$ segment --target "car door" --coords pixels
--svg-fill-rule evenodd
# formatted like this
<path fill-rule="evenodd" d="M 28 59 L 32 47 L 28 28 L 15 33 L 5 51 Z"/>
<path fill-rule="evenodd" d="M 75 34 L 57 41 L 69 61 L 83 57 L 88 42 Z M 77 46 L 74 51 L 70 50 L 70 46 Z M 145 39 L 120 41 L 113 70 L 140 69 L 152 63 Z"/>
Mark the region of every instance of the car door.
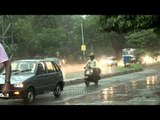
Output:
<path fill-rule="evenodd" d="M 61 81 L 64 82 L 63 79 L 63 74 L 59 66 L 60 65 L 58 65 L 54 62 L 52 60 L 52 63 L 56 70 L 55 81 L 54 80 L 55 84 L 56 87 L 57 83 Z"/>
<path fill-rule="evenodd" d="M 45 63 L 41 61 L 42 62 L 38 62 L 36 74 L 36 78 L 34 82 L 35 82 L 34 84 L 34 86 L 35 84 L 36 94 L 42 94 L 46 92 L 48 91 L 46 91 L 47 89 L 46 88 L 48 83 L 47 82 L 48 77 L 47 79 L 47 73 Z"/>
<path fill-rule="evenodd" d="M 52 63 L 51 61 L 47 61 L 45 62 L 47 71 L 48 72 L 47 77 L 48 78 L 47 81 L 47 90 L 48 88 L 51 92 L 55 87 L 56 83 L 56 78 L 55 78 L 57 74 L 56 68 L 55 67 Z"/>

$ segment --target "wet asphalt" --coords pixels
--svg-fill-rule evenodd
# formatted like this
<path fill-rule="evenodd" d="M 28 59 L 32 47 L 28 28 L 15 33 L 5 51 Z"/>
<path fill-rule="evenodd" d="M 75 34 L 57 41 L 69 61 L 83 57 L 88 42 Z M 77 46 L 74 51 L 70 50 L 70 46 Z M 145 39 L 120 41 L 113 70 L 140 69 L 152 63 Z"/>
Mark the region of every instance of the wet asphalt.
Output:
<path fill-rule="evenodd" d="M 84 83 L 78 83 L 73 85 L 69 85 L 65 86 L 64 90 L 59 98 L 55 98 L 52 92 L 41 95 L 36 96 L 36 99 L 34 103 L 30 104 L 31 105 L 159 105 L 160 103 L 160 66 L 151 66 L 146 68 L 142 71 L 135 72 L 133 73 L 115 76 L 103 78 L 99 81 L 98 85 L 91 83 L 89 87 L 86 87 Z M 25 105 L 22 100 L 5 99 L 0 99 L 0 105 Z"/>

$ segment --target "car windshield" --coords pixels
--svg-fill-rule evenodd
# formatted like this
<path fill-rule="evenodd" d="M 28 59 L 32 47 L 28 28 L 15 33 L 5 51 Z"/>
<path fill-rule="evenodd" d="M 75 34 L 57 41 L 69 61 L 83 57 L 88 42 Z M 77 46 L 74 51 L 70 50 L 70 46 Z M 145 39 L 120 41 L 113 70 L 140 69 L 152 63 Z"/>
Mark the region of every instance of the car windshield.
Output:
<path fill-rule="evenodd" d="M 12 74 L 25 73 L 34 73 L 35 72 L 36 62 L 34 61 L 28 61 L 16 60 L 18 61 L 14 61 L 11 63 L 12 71 L 11 69 L 12 73 Z M 2 74 L 5 74 L 5 68 L 2 72 Z"/>

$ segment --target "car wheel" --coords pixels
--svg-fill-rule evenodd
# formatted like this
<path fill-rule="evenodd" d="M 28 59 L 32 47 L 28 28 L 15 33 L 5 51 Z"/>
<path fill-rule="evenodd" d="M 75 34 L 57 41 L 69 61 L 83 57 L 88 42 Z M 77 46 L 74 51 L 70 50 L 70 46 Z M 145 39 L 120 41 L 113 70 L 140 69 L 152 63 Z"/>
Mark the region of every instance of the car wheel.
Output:
<path fill-rule="evenodd" d="M 60 96 L 62 91 L 60 83 L 59 85 L 58 83 L 54 91 L 54 95 L 55 97 L 59 97 Z"/>
<path fill-rule="evenodd" d="M 87 87 L 89 86 L 90 82 L 86 80 L 85 79 L 85 83 Z"/>
<path fill-rule="evenodd" d="M 26 103 L 31 103 L 35 100 L 35 96 L 34 92 L 32 88 L 30 88 L 26 91 L 24 99 L 25 104 Z"/>

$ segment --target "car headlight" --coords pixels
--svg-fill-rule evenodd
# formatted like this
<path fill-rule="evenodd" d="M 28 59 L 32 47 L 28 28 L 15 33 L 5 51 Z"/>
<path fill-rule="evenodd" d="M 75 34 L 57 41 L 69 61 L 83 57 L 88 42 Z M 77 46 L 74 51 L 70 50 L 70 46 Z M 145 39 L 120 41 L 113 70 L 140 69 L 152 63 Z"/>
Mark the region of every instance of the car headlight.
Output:
<path fill-rule="evenodd" d="M 23 87 L 23 83 L 21 82 L 17 82 L 19 83 L 15 83 L 14 86 L 14 87 L 21 88 Z"/>

